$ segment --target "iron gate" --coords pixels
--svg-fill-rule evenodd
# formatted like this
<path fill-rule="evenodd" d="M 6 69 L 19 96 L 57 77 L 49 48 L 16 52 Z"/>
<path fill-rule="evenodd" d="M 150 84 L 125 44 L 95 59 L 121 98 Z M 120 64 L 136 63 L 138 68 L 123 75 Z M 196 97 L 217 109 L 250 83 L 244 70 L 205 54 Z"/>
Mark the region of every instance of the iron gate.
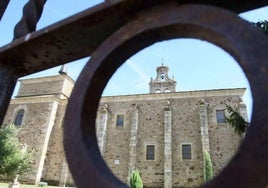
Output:
<path fill-rule="evenodd" d="M 76 83 L 67 108 L 64 126 L 64 141 L 67 160 L 74 179 L 78 187 L 127 187 L 114 176 L 104 162 L 98 149 L 95 130 L 96 113 L 101 94 L 109 79 L 119 66 L 133 54 L 157 41 L 176 38 L 195 38 L 209 41 L 221 47 L 234 57 L 244 71 L 250 83 L 254 102 L 251 126 L 238 152 L 225 169 L 210 183 L 200 187 L 241 187 L 245 188 L 264 187 L 268 184 L 268 168 L 267 164 L 268 154 L 268 118 L 266 109 L 268 105 L 268 39 L 266 35 L 236 15 L 238 13 L 264 6 L 268 4 L 268 0 L 228 0 L 222 1 L 200 0 L 134 0 L 108 1 L 38 31 L 34 31 L 46 0 L 29 0 L 24 9 L 22 18 L 14 30 L 14 40 L 9 44 L 0 48 L 0 116 L 2 122 L 15 85 L 18 78 L 32 73 L 76 60 L 84 57 L 91 56 L 90 60 L 85 66 Z M 0 5 L 0 20 L 1 18 L 10 0 L 1 0 Z M 92 105 L 84 105 L 88 102 Z M 80 153 L 79 157 L 76 153 Z"/>

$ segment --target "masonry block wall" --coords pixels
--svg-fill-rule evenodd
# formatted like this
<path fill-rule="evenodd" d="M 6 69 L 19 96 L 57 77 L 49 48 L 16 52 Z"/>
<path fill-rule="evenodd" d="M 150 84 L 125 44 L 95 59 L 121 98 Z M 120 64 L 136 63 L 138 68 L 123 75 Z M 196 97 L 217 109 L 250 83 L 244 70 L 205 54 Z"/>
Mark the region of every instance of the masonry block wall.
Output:
<path fill-rule="evenodd" d="M 62 127 L 63 119 L 68 99 L 73 88 L 74 82 L 68 75 L 59 75 L 47 77 L 20 80 L 21 84 L 17 96 L 11 100 L 6 116 L 4 120 L 4 124 L 13 124 L 17 114 L 20 110 L 24 110 L 23 120 L 20 125 L 17 125 L 20 130 L 19 133 L 20 142 L 28 145 L 27 151 L 31 152 L 33 160 L 32 161 L 32 170 L 24 177 L 20 177 L 21 181 L 38 184 L 41 181 L 48 181 L 58 185 L 60 181 L 65 177 L 64 181 L 69 181 L 73 184 L 72 178 L 62 176 L 62 172 L 67 175 L 68 167 L 65 162 L 64 157 L 62 138 L 63 138 Z"/>
<path fill-rule="evenodd" d="M 23 143 L 28 145 L 27 151 L 31 152 L 33 158 L 32 165 L 32 169 L 25 178 L 25 181 L 30 182 L 35 182 L 40 180 L 40 172 L 43 169 L 47 146 L 54 120 L 55 120 L 55 115 L 58 106 L 58 102 L 56 98 L 52 97 L 47 97 L 42 99 L 45 101 L 36 100 L 32 99 L 16 99 L 12 100 L 8 110 L 4 124 L 9 124 L 13 123 L 13 121 L 18 110 L 25 109 L 25 118 L 23 123 L 21 126 L 19 133 L 19 140 Z"/>
<path fill-rule="evenodd" d="M 207 150 L 211 155 L 214 171 L 216 175 L 226 165 L 237 149 L 242 138 L 235 134 L 232 128 L 224 123 L 218 123 L 216 114 L 217 110 L 225 110 L 225 104 L 238 108 L 246 118 L 246 108 L 241 99 L 246 89 L 226 89 L 199 91 L 156 93 L 133 95 L 102 97 L 97 114 L 96 125 L 98 143 L 103 157 L 108 165 L 118 178 L 128 184 L 133 169 L 138 169 L 140 173 L 145 187 L 173 188 L 180 187 L 194 187 L 203 183 L 204 172 L 203 151 Z M 33 159 L 32 164 L 32 171 L 25 176 L 20 178 L 21 181 L 37 184 L 41 181 L 46 181 L 51 185 L 74 185 L 73 181 L 66 162 L 63 147 L 63 129 L 62 125 L 68 100 L 74 84 L 73 80 L 66 74 L 56 76 L 23 80 L 17 97 L 12 99 L 3 124 L 13 124 L 18 111 L 24 110 L 24 116 L 20 126 L 20 141 L 28 145 L 28 151 L 32 152 Z"/>
<path fill-rule="evenodd" d="M 216 116 L 216 110 L 222 110 L 226 108 L 225 104 L 233 106 L 238 106 L 241 102 L 241 98 L 245 89 L 228 89 L 226 90 L 219 90 L 169 93 L 107 97 L 103 97 L 100 104 L 100 109 L 105 105 L 108 110 L 108 124 L 107 124 L 103 157 L 114 173 L 123 181 L 127 183 L 129 179 L 128 175 L 129 163 L 136 166 L 131 169 L 138 169 L 146 187 L 178 187 L 193 187 L 199 185 L 204 182 L 203 153 L 203 148 L 208 148 L 211 155 L 214 170 L 216 175 L 223 168 L 234 154 L 242 138 L 235 134 L 232 128 L 224 123 L 217 123 Z M 131 143 L 134 143 L 131 135 L 132 115 L 134 113 L 133 106 L 138 110 L 138 117 L 135 155 L 131 155 L 130 150 Z M 206 107 L 206 115 L 208 127 L 208 138 L 206 144 L 202 138 L 200 112 L 201 104 Z M 165 126 L 165 108 L 169 106 L 171 122 L 171 148 L 168 148 L 166 137 L 167 133 Z M 190 159 L 183 159 L 182 150 L 183 145 L 190 145 L 191 149 L 191 155 Z M 153 160 L 147 160 L 147 145 L 153 145 L 155 149 L 155 155 Z M 171 149 L 170 170 L 166 162 L 167 153 Z M 124 119 L 123 125 L 117 125 L 117 119 L 118 115 L 122 115 Z M 169 171 L 173 173 L 171 178 L 167 176 Z M 100 118 L 101 109 L 98 116 Z M 202 147 L 207 144 L 208 146 Z"/>
<path fill-rule="evenodd" d="M 67 163 L 65 159 L 65 156 L 63 146 L 63 129 L 62 125 L 64 118 L 66 106 L 68 101 L 66 100 L 62 100 L 57 112 L 57 119 L 55 120 L 55 124 L 53 128 L 49 142 L 49 144 L 46 157 L 42 176 L 42 180 L 48 182 L 50 186 L 51 185 L 61 185 L 59 186 L 68 185 L 74 185 L 74 183 L 70 174 Z"/>

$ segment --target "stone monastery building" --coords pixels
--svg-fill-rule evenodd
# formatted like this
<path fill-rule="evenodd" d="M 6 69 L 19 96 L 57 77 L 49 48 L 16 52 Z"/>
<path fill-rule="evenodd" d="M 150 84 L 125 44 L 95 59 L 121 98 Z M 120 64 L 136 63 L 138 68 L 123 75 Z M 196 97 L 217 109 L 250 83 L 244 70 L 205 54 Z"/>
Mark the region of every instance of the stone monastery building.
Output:
<path fill-rule="evenodd" d="M 226 104 L 237 108 L 247 121 L 246 105 L 241 101 L 246 88 L 224 89 L 180 92 L 176 92 L 176 81 L 169 78 L 167 66 L 162 65 L 157 68 L 157 76 L 149 82 L 149 94 L 127 95 L 102 97 L 96 119 L 97 137 L 100 150 L 109 167 L 123 182 L 128 183 L 131 174 L 134 169 L 138 169 L 145 187 L 163 188 L 188 187 L 194 187 L 204 182 L 204 151 L 209 152 L 212 160 L 214 174 L 218 173 L 233 155 L 242 139 L 224 122 Z M 52 185 L 73 185 L 73 180 L 68 170 L 68 166 L 65 160 L 62 143 L 64 114 L 69 97 L 75 82 L 65 73 L 61 71 L 60 75 L 39 78 L 25 79 L 20 80 L 21 84 L 17 96 L 11 102 L 3 124 L 14 124 L 21 128 L 19 138 L 22 143 L 26 143 L 33 157 L 32 166 L 32 171 L 19 180 L 37 184 L 41 181 L 45 181 Z"/>

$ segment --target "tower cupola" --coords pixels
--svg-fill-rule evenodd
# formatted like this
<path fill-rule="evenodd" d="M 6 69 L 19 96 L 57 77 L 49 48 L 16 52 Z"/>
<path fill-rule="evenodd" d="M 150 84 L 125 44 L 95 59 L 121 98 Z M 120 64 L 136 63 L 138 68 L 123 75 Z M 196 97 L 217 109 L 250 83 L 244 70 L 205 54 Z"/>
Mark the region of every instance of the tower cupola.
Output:
<path fill-rule="evenodd" d="M 169 68 L 166 66 L 162 64 L 161 66 L 158 66 L 156 70 L 157 74 L 156 78 L 153 81 L 152 77 L 151 80 L 149 84 L 150 89 L 150 93 L 161 93 L 176 92 L 176 81 L 174 80 L 174 76 L 171 80 L 168 75 Z"/>

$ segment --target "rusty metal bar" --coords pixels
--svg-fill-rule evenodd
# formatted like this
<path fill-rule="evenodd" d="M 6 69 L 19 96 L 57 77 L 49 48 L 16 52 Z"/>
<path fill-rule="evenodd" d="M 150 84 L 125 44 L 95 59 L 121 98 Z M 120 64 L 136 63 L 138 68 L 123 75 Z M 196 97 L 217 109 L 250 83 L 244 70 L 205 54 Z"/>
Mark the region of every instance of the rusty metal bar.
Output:
<path fill-rule="evenodd" d="M 203 187 L 221 187 L 228 181 L 228 187 L 242 187 L 246 188 L 261 187 L 268 183 L 268 168 L 266 164 L 268 156 L 268 146 L 267 141 L 268 127 L 263 123 L 268 122 L 267 111 L 268 102 L 267 79 L 267 38 L 263 38 L 264 34 L 254 28 L 249 24 L 237 18 L 233 12 L 238 13 L 260 7 L 268 4 L 268 0 L 227 0 L 223 1 L 207 0 L 137 0 L 113 1 L 109 0 L 98 6 L 89 9 L 39 31 L 28 34 L 14 34 L 19 38 L 0 49 L 0 100 L 0 120 L 3 119 L 15 83 L 18 77 L 26 75 L 88 56 L 93 53 L 91 60 L 86 66 L 78 80 L 68 106 L 65 123 L 65 147 L 69 164 L 78 187 L 127 187 L 110 172 L 101 157 L 98 149 L 95 132 L 95 119 L 98 102 L 101 96 L 101 92 L 114 71 L 131 55 L 156 41 L 178 37 L 194 37 L 210 41 L 220 46 L 234 56 L 246 73 L 250 82 L 254 99 L 254 108 L 252 124 L 241 148 L 231 164 L 213 181 Z M 208 8 L 202 5 L 211 5 L 233 11 L 232 13 L 218 8 Z M 202 11 L 203 17 L 195 13 Z M 190 5 L 186 3 L 197 4 L 197 6 Z M 32 30 L 32 26 L 26 29 Z"/>
<path fill-rule="evenodd" d="M 0 91 L 0 128 L 5 116 L 6 111 L 8 107 L 10 100 L 18 78 L 15 73 L 13 68 L 8 69 L 5 67 L 0 67 L 0 81 L 1 79 L 0 86 L 1 90 Z"/>
<path fill-rule="evenodd" d="M 172 0 L 145 0 L 147 1 L 138 0 L 134 1 L 128 0 L 116 3 L 106 2 L 77 14 L 71 17 L 43 29 L 21 38 L 10 44 L 0 48 L 0 63 L 4 65 L 19 60 L 21 69 L 18 76 L 23 76 L 66 63 L 89 56 L 109 35 L 128 22 L 131 18 L 136 16 L 138 11 L 147 7 L 152 7 Z M 179 4 L 191 3 L 210 4 L 217 6 L 222 7 L 238 12 L 249 10 L 249 9 L 263 6 L 268 0 L 251 1 L 249 0 L 246 1 L 238 0 L 237 1 L 227 0 L 223 2 L 213 1 L 208 0 L 190 1 L 180 0 L 182 1 L 175 1 Z M 241 6 L 237 6 L 238 3 Z"/>
<path fill-rule="evenodd" d="M 0 3 L 0 22 L 1 20 L 3 15 L 10 1 L 11 0 L 1 0 Z"/>
<path fill-rule="evenodd" d="M 23 14 L 21 19 L 17 24 L 15 27 L 14 32 L 14 39 L 16 39 L 25 35 L 36 30 L 36 27 L 37 23 L 41 16 L 43 9 L 44 5 L 46 2 L 46 0 L 29 0 L 26 4 L 23 9 Z"/>
<path fill-rule="evenodd" d="M 90 60 L 84 68 L 77 81 L 68 104 L 64 124 L 64 142 L 67 160 L 74 179 L 78 187 L 84 188 L 91 187 L 104 187 L 109 188 L 122 187 L 128 187 L 115 178 L 104 162 L 99 152 L 96 137 L 95 125 L 96 121 L 96 113 L 102 92 L 108 81 L 117 68 L 124 63 L 127 59 L 140 50 L 158 41 L 176 38 L 196 38 L 214 43 L 229 52 L 238 62 L 244 71 L 251 85 L 254 101 L 254 110 L 252 123 L 246 136 L 237 154 L 227 167 L 210 183 L 200 187 L 209 188 L 227 187 L 231 188 L 244 187 L 242 188 L 265 187 L 268 183 L 268 168 L 266 164 L 268 156 L 268 144 L 267 140 L 268 128 L 266 125 L 268 121 L 267 111 L 268 101 L 268 67 L 267 63 L 268 55 L 267 51 L 268 47 L 268 40 L 267 36 L 249 23 L 241 19 L 234 13 L 221 8 L 210 6 L 200 5 L 180 5 L 175 2 L 167 2 L 158 6 L 147 8 L 142 10 L 126 24 L 119 29 L 103 42 L 93 54 Z"/>
<path fill-rule="evenodd" d="M 21 65 L 19 59 L 13 59 L 12 61 L 8 62 L 4 62 L 4 60 L 0 60 L 0 81 L 1 79 L 0 86 L 1 90 L 0 95 L 0 126 L 2 123 L 9 104 L 12 94 L 19 76 L 18 75 L 20 68 Z M 46 0 L 29 0 L 24 7 L 23 11 L 23 15 L 21 19 L 14 29 L 14 40 L 18 38 L 31 32 L 35 31 L 37 23 L 40 18 L 43 9 L 44 3 L 45 5 Z"/>
<path fill-rule="evenodd" d="M 0 83 L 0 87 L 4 89 L 0 90 L 0 121 L 1 125 L 5 116 L 6 111 L 10 101 L 11 96 L 15 87 L 15 86 L 17 79 L 15 75 L 14 77 L 14 72 L 9 70 L 5 67 L 1 67 L 0 70 L 0 78 L 1 82 Z M 3 0 L 1 1 L 0 2 L 0 22 L 1 20 L 3 15 L 9 3 L 9 0 Z"/>

